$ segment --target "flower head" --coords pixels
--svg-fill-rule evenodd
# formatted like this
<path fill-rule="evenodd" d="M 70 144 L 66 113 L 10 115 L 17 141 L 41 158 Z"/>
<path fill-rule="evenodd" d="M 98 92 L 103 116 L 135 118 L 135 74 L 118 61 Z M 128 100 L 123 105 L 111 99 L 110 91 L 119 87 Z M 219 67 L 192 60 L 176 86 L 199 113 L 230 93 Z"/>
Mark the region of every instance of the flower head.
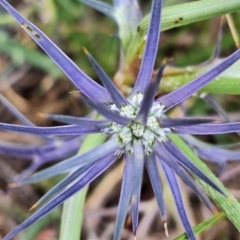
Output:
<path fill-rule="evenodd" d="M 69 172 L 68 176 L 51 189 L 47 194 L 40 199 L 34 207 L 52 198 L 49 202 L 39 209 L 29 218 L 9 233 L 3 240 L 10 239 L 42 217 L 92 181 L 123 155 L 125 163 L 121 192 L 114 234 L 114 239 L 120 239 L 129 204 L 131 203 L 131 212 L 133 233 L 136 234 L 138 222 L 138 209 L 143 169 L 145 165 L 150 178 L 165 228 L 167 233 L 166 215 L 158 167 L 159 163 L 161 165 L 171 188 L 181 220 L 190 239 L 195 239 L 194 233 L 189 222 L 186 214 L 177 180 L 176 174 L 199 195 L 211 210 L 215 209 L 211 202 L 201 189 L 194 181 L 188 171 L 194 174 L 220 193 L 225 194 L 222 190 L 186 156 L 176 146 L 169 138 L 169 134 L 218 134 L 240 131 L 240 123 L 210 123 L 213 119 L 205 118 L 185 118 L 171 119 L 166 116 L 166 111 L 185 100 L 208 83 L 240 58 L 240 50 L 238 50 L 212 69 L 187 84 L 172 92 L 155 100 L 155 96 L 164 70 L 164 63 L 159 69 L 155 79 L 151 81 L 159 41 L 162 0 L 153 0 L 151 14 L 151 18 L 144 52 L 136 83 L 129 97 L 125 98 L 119 91 L 93 57 L 85 50 L 86 55 L 102 81 L 103 86 L 96 83 L 85 74 L 52 42 L 36 27 L 24 18 L 4 0 L 0 0 L 0 4 L 8 11 L 49 56 L 53 59 L 79 89 L 81 93 L 80 98 L 88 105 L 102 115 L 104 119 L 96 120 L 88 118 L 77 118 L 68 116 L 48 115 L 50 119 L 59 120 L 71 124 L 67 126 L 47 128 L 15 125 L 0 123 L 0 128 L 11 131 L 43 135 L 72 135 L 87 134 L 99 132 L 109 135 L 108 140 L 101 145 L 83 154 L 72 157 L 17 183 L 18 186 L 35 182 L 62 173 Z"/>

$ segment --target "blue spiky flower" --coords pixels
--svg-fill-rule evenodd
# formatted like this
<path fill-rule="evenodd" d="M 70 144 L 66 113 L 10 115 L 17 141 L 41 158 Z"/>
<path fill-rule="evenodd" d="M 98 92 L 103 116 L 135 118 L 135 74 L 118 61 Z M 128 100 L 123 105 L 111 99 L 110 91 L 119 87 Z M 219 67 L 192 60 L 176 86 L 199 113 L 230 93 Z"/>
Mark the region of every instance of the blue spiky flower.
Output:
<path fill-rule="evenodd" d="M 81 93 L 80 98 L 88 105 L 97 111 L 103 118 L 97 120 L 58 115 L 48 115 L 46 117 L 71 124 L 67 126 L 45 128 L 41 127 L 23 126 L 1 123 L 0 128 L 10 131 L 42 135 L 74 135 L 100 133 L 108 135 L 108 140 L 101 145 L 83 154 L 72 157 L 17 183 L 18 186 L 35 182 L 62 173 L 69 173 L 66 177 L 41 198 L 34 207 L 50 199 L 47 203 L 26 220 L 10 232 L 3 240 L 8 240 L 41 218 L 90 183 L 118 159 L 123 155 L 125 164 L 123 175 L 121 191 L 113 239 L 117 240 L 121 238 L 121 234 L 129 205 L 132 219 L 132 228 L 135 236 L 138 224 L 138 212 L 143 171 L 144 165 L 149 175 L 159 208 L 163 223 L 167 233 L 166 215 L 161 183 L 157 165 L 161 165 L 168 181 L 181 219 L 189 239 L 196 239 L 187 217 L 176 177 L 176 173 L 189 186 L 190 186 L 211 210 L 214 206 L 202 190 L 194 181 L 189 172 L 194 174 L 217 191 L 224 194 L 222 190 L 186 156 L 176 146 L 168 136 L 172 134 L 219 134 L 240 131 L 240 122 L 232 123 L 214 123 L 208 118 L 191 118 L 171 119 L 167 117 L 166 112 L 189 97 L 216 77 L 240 58 L 240 49 L 235 52 L 212 69 L 171 93 L 157 99 L 155 97 L 164 69 L 164 62 L 160 67 L 155 78 L 151 80 L 159 41 L 162 4 L 162 0 L 153 0 L 151 14 L 151 18 L 141 65 L 135 85 L 129 97 L 125 98 L 118 90 L 93 57 L 85 50 L 86 55 L 102 81 L 104 87 L 98 84 L 85 74 L 52 42 L 35 26 L 23 17 L 10 5 L 4 0 L 0 0 L 0 4 L 6 9 L 37 43 L 58 65 L 79 89 Z"/>

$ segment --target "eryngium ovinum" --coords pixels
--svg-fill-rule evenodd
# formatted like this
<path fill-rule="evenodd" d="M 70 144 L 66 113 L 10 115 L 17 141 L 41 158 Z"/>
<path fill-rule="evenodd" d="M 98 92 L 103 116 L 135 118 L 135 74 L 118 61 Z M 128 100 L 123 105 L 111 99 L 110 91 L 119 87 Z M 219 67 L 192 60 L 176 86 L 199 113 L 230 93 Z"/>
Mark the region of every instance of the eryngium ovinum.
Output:
<path fill-rule="evenodd" d="M 99 132 L 110 135 L 108 140 L 101 145 L 83 154 L 72 157 L 45 170 L 39 172 L 15 184 L 19 186 L 35 182 L 65 172 L 71 173 L 61 181 L 36 203 L 35 207 L 51 198 L 47 203 L 9 233 L 3 240 L 10 239 L 48 213 L 91 182 L 113 163 L 123 155 L 125 164 L 123 175 L 121 191 L 113 239 L 120 239 L 129 204 L 132 221 L 133 234 L 136 235 L 138 223 L 138 211 L 143 169 L 145 164 L 159 208 L 162 220 L 167 233 L 166 215 L 158 167 L 160 164 L 168 181 L 181 219 L 189 239 L 196 239 L 187 217 L 176 177 L 176 173 L 213 211 L 214 206 L 202 190 L 194 181 L 188 172 L 190 171 L 218 191 L 224 194 L 221 189 L 186 156 L 176 146 L 169 138 L 169 134 L 220 134 L 240 131 L 240 123 L 210 123 L 211 119 L 203 118 L 192 118 L 170 119 L 165 115 L 166 111 L 182 102 L 208 83 L 234 63 L 240 58 L 240 49 L 207 72 L 176 90 L 166 95 L 154 100 L 160 81 L 164 65 L 159 68 L 156 78 L 151 82 L 152 73 L 156 56 L 160 34 L 162 0 L 154 0 L 152 4 L 150 23 L 146 40 L 146 44 L 138 76 L 134 87 L 130 95 L 127 99 L 121 94 L 91 55 L 86 51 L 88 57 L 103 83 L 104 87 L 98 84 L 85 74 L 52 42 L 35 26 L 23 17 L 10 5 L 4 0 L 0 0 L 0 4 L 6 9 L 36 42 L 58 65 L 79 89 L 81 93 L 81 99 L 103 116 L 103 119 L 97 120 L 86 118 L 76 118 L 68 116 L 51 115 L 47 117 L 70 124 L 66 126 L 45 128 L 14 125 L 1 123 L 0 128 L 11 131 L 43 135 L 75 135 L 95 133 Z"/>

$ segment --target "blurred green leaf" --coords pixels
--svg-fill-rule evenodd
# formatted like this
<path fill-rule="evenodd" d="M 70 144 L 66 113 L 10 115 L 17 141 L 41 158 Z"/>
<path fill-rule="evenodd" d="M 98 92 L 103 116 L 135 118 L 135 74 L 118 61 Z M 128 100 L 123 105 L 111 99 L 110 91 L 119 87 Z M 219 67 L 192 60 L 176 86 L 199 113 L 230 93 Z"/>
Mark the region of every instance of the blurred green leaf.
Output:
<path fill-rule="evenodd" d="M 62 72 L 48 56 L 36 50 L 32 49 L 29 48 L 20 44 L 5 33 L 1 31 L 0 34 L 0 51 L 8 55 L 16 65 L 22 64 L 24 63 L 28 63 L 47 72 L 56 78 L 63 76 Z"/>
<path fill-rule="evenodd" d="M 4 12 L 3 14 L 1 11 L 0 16 L 0 25 L 7 25 L 5 24 L 17 25 L 16 22 L 12 16 L 7 13 Z M 29 8 L 24 8 L 22 12 L 24 16 L 27 16 L 25 17 L 29 16 L 29 15 L 31 11 L 31 9 Z"/>
<path fill-rule="evenodd" d="M 15 24 L 15 20 L 10 16 L 12 15 L 7 14 L 3 13 L 5 14 L 0 14 L 0 25 L 13 24 Z"/>

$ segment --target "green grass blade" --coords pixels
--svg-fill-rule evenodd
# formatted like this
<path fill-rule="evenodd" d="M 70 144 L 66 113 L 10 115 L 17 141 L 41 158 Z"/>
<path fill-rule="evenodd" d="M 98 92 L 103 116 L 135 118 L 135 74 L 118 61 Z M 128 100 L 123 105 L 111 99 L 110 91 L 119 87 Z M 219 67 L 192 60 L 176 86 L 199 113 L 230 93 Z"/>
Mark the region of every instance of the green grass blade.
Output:
<path fill-rule="evenodd" d="M 161 27 L 161 31 L 163 31 L 174 28 L 186 25 L 200 21 L 209 19 L 229 13 L 235 12 L 240 10 L 240 0 L 202 0 L 200 1 L 196 1 L 185 3 L 163 8 L 162 22 Z M 127 50 L 127 56 L 126 58 L 128 62 L 130 61 L 141 52 L 145 43 L 144 39 L 147 33 L 148 26 L 149 22 L 149 14 L 143 18 L 139 26 L 137 33 L 133 39 Z"/>
<path fill-rule="evenodd" d="M 187 3 L 180 4 L 169 7 L 165 7 L 163 10 L 163 15 L 161 29 L 163 31 L 177 27 L 187 25 L 196 22 L 209 19 L 229 13 L 235 12 L 240 10 L 240 4 L 239 0 L 231 0 L 227 1 L 223 0 L 203 0 L 199 1 L 195 1 Z M 149 22 L 150 15 L 146 15 L 140 24 L 139 31 L 142 34 L 146 34 Z"/>
<path fill-rule="evenodd" d="M 83 212 L 86 194 L 89 187 L 85 187 L 85 188 L 65 202 L 63 206 L 60 235 L 60 240 L 79 240 L 81 235 L 81 228 L 83 220 Z M 80 153 L 86 152 L 86 151 L 91 149 L 99 145 L 105 141 L 106 140 L 106 136 L 101 134 L 93 134 L 95 135 L 91 135 L 87 136 L 79 152 Z"/>
<path fill-rule="evenodd" d="M 210 218 L 204 221 L 197 225 L 193 228 L 196 235 L 197 234 L 198 234 L 214 225 L 220 221 L 221 220 L 225 218 L 225 214 L 222 212 L 220 213 L 216 214 L 218 215 L 213 216 Z M 176 240 L 188 240 L 188 238 L 186 234 L 185 233 L 181 235 L 178 237 L 174 239 Z"/>

